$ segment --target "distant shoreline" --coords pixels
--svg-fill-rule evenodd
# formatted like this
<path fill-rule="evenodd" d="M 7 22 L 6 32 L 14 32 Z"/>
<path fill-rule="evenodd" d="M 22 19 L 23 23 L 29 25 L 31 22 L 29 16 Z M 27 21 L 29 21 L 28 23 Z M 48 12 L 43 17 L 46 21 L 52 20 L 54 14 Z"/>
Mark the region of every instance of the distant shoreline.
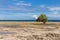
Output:
<path fill-rule="evenodd" d="M 37 22 L 34 20 L 0 20 L 0 22 Z M 60 22 L 60 20 L 48 20 L 48 22 Z"/>

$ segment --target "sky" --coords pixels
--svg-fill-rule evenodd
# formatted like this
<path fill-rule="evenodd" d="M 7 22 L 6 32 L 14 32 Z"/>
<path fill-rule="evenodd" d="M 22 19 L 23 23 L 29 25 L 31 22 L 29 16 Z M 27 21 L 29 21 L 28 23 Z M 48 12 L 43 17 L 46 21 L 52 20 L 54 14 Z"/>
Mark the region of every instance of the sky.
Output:
<path fill-rule="evenodd" d="M 60 20 L 60 0 L 0 0 L 0 20 L 33 20 L 37 19 L 39 15 L 43 13 L 47 15 L 49 20 Z"/>

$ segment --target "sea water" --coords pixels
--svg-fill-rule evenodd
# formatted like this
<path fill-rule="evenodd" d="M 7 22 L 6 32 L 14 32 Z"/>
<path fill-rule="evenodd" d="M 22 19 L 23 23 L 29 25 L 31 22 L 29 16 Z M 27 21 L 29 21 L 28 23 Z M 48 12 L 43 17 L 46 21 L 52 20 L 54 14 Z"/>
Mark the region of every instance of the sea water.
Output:
<path fill-rule="evenodd" d="M 37 22 L 34 20 L 0 20 L 0 22 Z M 60 20 L 48 20 L 48 22 L 60 22 Z"/>

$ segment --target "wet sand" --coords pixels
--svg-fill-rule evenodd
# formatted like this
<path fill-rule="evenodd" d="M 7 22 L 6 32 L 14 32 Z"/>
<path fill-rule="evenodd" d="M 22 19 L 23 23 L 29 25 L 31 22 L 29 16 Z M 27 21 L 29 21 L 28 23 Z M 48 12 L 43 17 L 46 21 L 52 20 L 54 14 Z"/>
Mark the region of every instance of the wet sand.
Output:
<path fill-rule="evenodd" d="M 60 40 L 60 22 L 47 22 L 44 26 L 42 23 L 38 22 L 0 22 L 0 40 Z"/>

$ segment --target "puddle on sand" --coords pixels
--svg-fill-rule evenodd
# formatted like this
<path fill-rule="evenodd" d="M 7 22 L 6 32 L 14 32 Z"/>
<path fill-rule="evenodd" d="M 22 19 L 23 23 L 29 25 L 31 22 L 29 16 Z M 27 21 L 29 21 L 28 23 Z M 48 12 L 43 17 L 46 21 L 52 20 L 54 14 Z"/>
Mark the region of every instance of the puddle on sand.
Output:
<path fill-rule="evenodd" d="M 11 34 L 16 34 L 16 32 L 0 32 L 0 35 L 4 35 Z"/>

